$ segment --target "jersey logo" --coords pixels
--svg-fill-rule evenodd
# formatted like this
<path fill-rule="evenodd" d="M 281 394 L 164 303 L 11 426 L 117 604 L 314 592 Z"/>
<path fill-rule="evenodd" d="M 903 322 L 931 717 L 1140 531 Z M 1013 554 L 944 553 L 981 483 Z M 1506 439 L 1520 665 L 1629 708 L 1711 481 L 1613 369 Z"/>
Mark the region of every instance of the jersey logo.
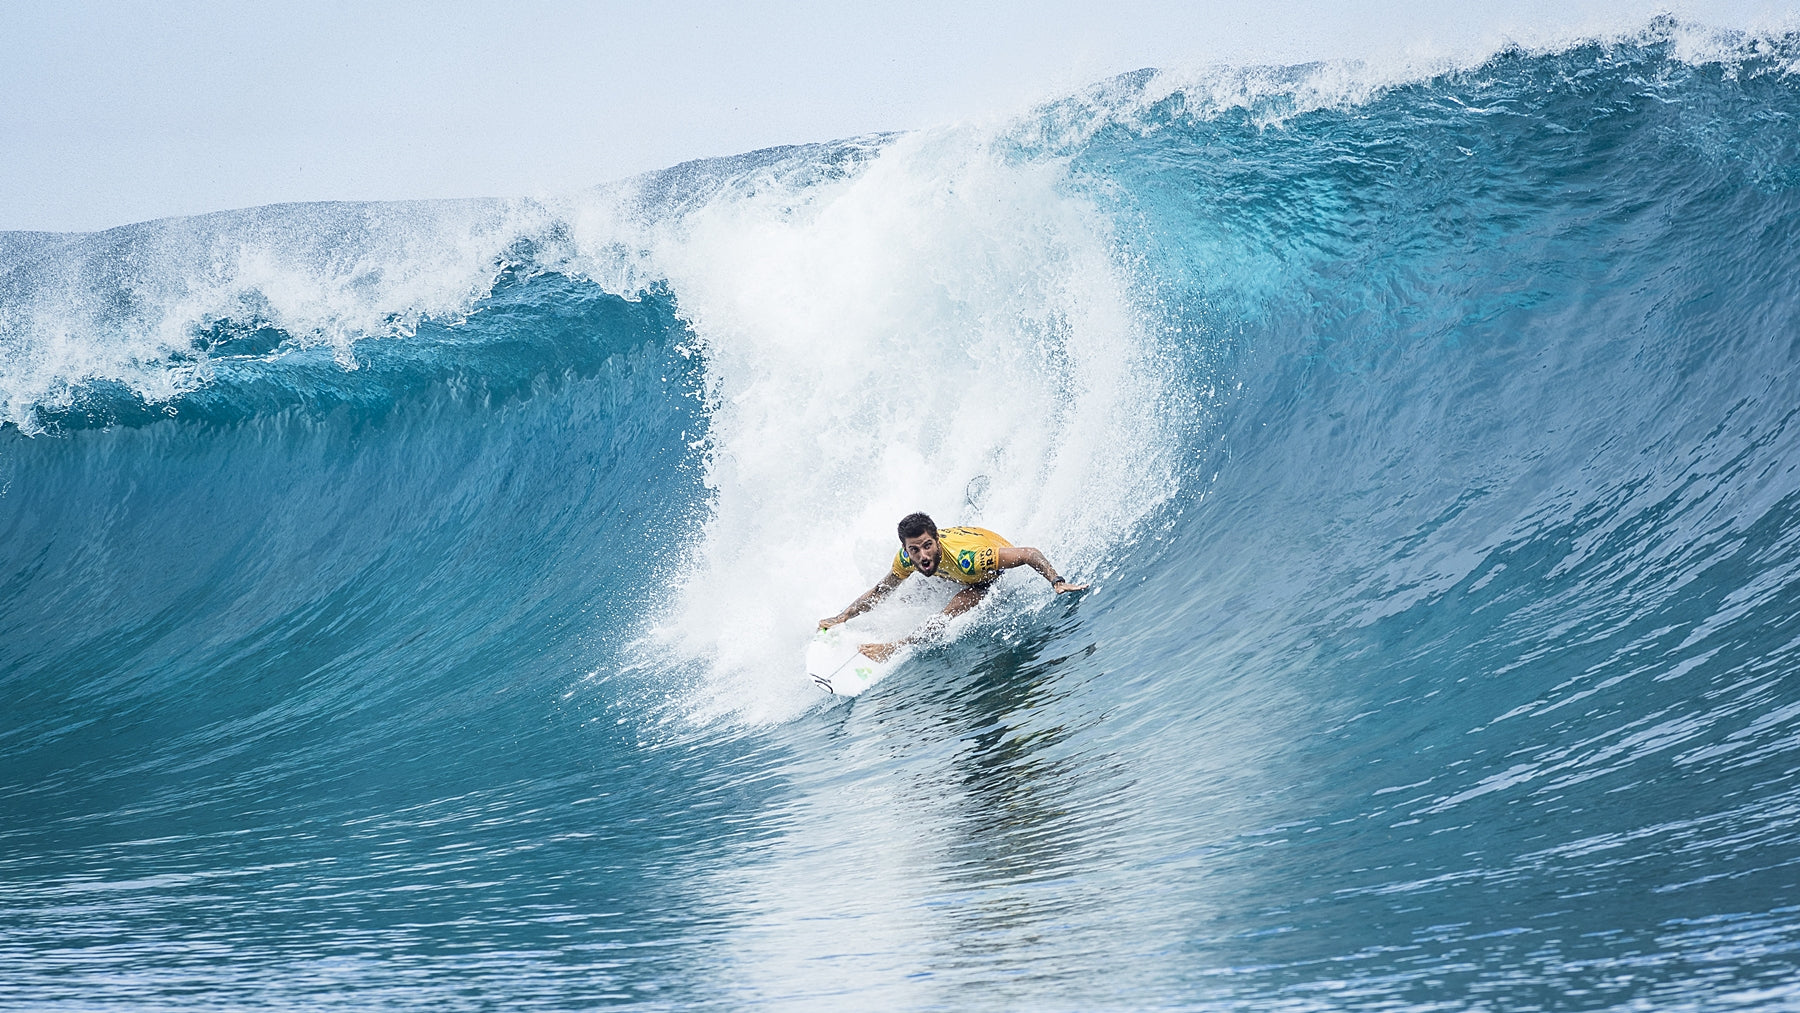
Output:
<path fill-rule="evenodd" d="M 975 567 L 975 552 L 972 550 L 960 550 L 957 554 L 957 564 L 962 571 L 967 574 L 973 574 Z"/>

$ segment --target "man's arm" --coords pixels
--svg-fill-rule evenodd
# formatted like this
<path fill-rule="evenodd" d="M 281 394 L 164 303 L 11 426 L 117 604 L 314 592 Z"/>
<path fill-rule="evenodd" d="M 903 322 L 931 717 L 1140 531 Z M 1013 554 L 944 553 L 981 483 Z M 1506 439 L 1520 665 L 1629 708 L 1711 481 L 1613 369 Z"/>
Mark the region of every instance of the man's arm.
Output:
<path fill-rule="evenodd" d="M 1007 547 L 998 549 L 998 564 L 1002 569 L 1028 565 L 1051 583 L 1054 591 L 1059 594 L 1068 591 L 1077 591 L 1087 589 L 1087 584 L 1074 584 L 1064 581 L 1042 553 L 1035 547 Z"/>
<path fill-rule="evenodd" d="M 992 584 L 988 583 L 966 586 L 957 592 L 939 615 L 933 617 L 912 633 L 894 642 L 862 644 L 859 648 L 860 653 L 876 661 L 884 661 L 901 647 L 921 640 L 942 628 L 952 619 L 975 607 L 985 596 Z"/>
<path fill-rule="evenodd" d="M 826 629 L 843 623 L 854 617 L 867 611 L 902 582 L 905 578 L 891 571 L 876 585 L 857 599 L 837 615 L 820 621 L 819 628 Z"/>

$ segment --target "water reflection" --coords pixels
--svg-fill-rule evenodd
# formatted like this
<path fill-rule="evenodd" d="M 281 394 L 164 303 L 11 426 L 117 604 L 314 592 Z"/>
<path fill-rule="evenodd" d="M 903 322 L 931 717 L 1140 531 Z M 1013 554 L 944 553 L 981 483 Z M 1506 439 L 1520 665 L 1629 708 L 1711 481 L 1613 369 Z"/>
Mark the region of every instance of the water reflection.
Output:
<path fill-rule="evenodd" d="M 1156 935 L 1167 928 L 1150 906 L 1128 903 L 1107 881 L 1123 858 L 1111 845 L 1124 825 L 1117 808 L 1131 785 L 1125 766 L 1094 733 L 1105 713 L 1093 690 L 1106 676 L 1099 644 L 1082 636 L 1082 619 L 1071 603 L 972 631 L 954 643 L 924 652 L 903 672 L 851 703 L 788 729 L 794 798 L 765 819 L 781 828 L 776 839 L 711 877 L 711 895 L 735 912 L 724 965 L 739 996 L 820 998 L 853 993 L 869 1005 L 955 1004 L 969 985 L 1038 994 L 1046 981 L 1102 968 L 1111 934 Z"/>

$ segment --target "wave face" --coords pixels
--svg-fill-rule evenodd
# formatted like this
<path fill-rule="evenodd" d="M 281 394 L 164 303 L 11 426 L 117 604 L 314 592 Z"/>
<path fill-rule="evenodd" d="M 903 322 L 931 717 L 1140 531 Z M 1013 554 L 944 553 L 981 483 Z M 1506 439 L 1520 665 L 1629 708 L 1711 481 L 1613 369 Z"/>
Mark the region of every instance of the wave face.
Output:
<path fill-rule="evenodd" d="M 1788 1009 L 1800 1001 L 1800 42 L 1708 36 L 1661 24 L 1640 36 L 1408 76 L 1340 66 L 1127 75 L 995 128 L 963 127 L 697 162 L 561 201 L 272 207 L 77 235 L 0 235 L 0 960 L 3 1008 L 703 1008 Z M 1032 543 L 1097 588 L 1077 601 L 1013 572 L 984 607 L 854 702 L 823 698 L 799 670 L 809 627 L 880 577 L 898 515 L 918 508 Z M 869 636 L 901 630 L 941 605 L 941 591 L 909 588 Z"/>

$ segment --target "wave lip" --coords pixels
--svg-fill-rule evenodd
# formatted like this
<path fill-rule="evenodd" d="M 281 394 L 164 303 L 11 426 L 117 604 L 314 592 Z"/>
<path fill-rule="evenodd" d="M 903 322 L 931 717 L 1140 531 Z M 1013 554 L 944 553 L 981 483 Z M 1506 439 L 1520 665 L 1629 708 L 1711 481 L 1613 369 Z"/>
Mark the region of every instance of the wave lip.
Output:
<path fill-rule="evenodd" d="M 364 337 L 409 336 L 422 322 L 459 320 L 487 293 L 512 261 L 507 254 L 543 226 L 542 211 L 529 202 L 433 202 L 429 203 L 284 205 L 128 226 L 90 235 L 9 237 L 5 248 L 18 256 L 0 280 L 0 389 L 6 408 L 1 422 L 36 432 L 38 407 L 67 408 L 82 385 L 100 380 L 125 385 L 148 402 L 165 402 L 210 380 L 215 349 L 208 336 L 222 326 L 245 332 L 267 327 L 284 335 L 283 347 L 331 346 L 342 367 L 355 368 L 352 342 Z"/>

